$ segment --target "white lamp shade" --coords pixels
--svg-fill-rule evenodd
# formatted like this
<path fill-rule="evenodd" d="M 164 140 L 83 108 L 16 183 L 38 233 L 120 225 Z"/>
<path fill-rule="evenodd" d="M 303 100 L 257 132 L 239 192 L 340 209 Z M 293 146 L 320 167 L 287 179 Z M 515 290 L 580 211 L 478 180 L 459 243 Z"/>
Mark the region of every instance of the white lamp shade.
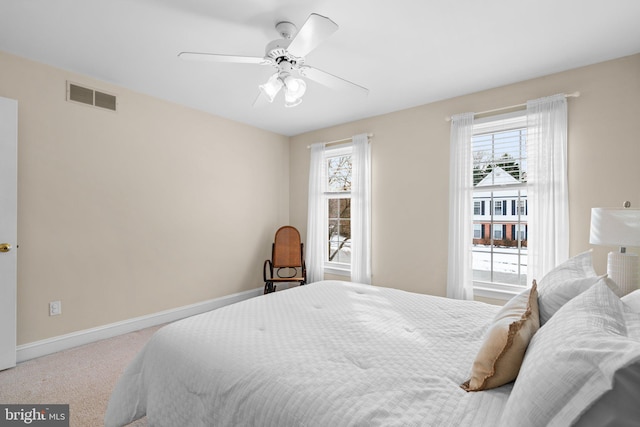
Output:
<path fill-rule="evenodd" d="M 293 97 L 298 98 L 302 97 L 306 90 L 306 82 L 302 79 L 294 78 L 289 76 L 285 80 L 286 89 L 288 94 Z"/>
<path fill-rule="evenodd" d="M 295 98 L 293 99 L 285 94 L 285 107 L 290 108 L 294 107 L 298 105 L 302 102 L 302 98 Z"/>
<path fill-rule="evenodd" d="M 284 80 L 285 88 L 285 107 L 294 107 L 302 102 L 302 97 L 306 91 L 306 83 L 304 80 L 295 78 L 289 76 Z"/>
<path fill-rule="evenodd" d="M 640 209 L 630 208 L 592 208 L 591 213 L 590 243 L 595 245 L 628 247 L 636 247 L 640 246 Z"/>
<path fill-rule="evenodd" d="M 269 102 L 273 102 L 275 97 L 282 87 L 283 83 L 281 79 L 279 79 L 279 73 L 274 73 L 265 84 L 259 86 L 259 88 L 266 97 Z"/>

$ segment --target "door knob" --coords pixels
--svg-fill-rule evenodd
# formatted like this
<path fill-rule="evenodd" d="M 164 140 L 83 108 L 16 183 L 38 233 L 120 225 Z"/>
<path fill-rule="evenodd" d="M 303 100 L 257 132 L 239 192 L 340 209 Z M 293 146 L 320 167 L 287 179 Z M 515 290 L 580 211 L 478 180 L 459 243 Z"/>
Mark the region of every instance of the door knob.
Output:
<path fill-rule="evenodd" d="M 0 252 L 1 252 L 5 253 L 10 251 L 12 248 L 11 244 L 7 243 L 1 243 L 0 246 Z"/>

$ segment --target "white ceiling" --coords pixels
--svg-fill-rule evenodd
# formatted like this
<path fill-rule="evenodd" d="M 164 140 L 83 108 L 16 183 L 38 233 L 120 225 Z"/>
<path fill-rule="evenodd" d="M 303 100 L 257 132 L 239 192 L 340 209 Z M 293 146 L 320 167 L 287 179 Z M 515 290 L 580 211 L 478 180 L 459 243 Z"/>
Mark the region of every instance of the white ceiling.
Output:
<path fill-rule="evenodd" d="M 627 0 L 319 0 L 0 0 L 0 50 L 113 83 L 131 89 L 285 135 L 295 134 L 436 101 L 640 52 L 640 0 Z M 307 64 L 369 88 L 368 97 L 333 91 L 311 81 L 301 106 L 285 109 L 282 98 L 261 108 L 252 107 L 260 85 L 275 71 L 270 66 L 182 61 L 176 57 L 181 50 L 262 57 L 266 43 L 279 37 L 273 26 L 284 19 L 301 26 L 311 12 L 331 17 L 341 28 L 305 58 Z"/>

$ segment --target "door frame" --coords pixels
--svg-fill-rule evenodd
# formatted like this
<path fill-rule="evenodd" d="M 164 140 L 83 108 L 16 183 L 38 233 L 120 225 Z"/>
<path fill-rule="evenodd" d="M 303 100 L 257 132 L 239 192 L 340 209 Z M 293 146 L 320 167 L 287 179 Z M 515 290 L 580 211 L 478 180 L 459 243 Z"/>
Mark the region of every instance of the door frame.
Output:
<path fill-rule="evenodd" d="M 0 243 L 7 243 L 11 245 L 11 249 L 7 252 L 0 252 L 0 370 L 16 366 L 16 351 L 17 329 L 16 311 L 17 299 L 17 146 L 18 120 L 18 104 L 16 100 L 0 97 Z"/>

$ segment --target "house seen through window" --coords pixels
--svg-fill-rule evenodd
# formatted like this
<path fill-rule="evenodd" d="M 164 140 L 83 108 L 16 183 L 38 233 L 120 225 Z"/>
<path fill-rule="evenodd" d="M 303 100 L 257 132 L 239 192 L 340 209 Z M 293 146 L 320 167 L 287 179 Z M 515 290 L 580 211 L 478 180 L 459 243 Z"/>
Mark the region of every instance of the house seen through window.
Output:
<path fill-rule="evenodd" d="M 490 296 L 491 291 L 507 291 L 516 292 L 527 285 L 527 164 L 526 141 L 526 117 L 522 114 L 511 115 L 498 118 L 479 120 L 474 124 L 473 149 L 473 230 L 472 253 L 474 289 L 480 295 Z"/>

